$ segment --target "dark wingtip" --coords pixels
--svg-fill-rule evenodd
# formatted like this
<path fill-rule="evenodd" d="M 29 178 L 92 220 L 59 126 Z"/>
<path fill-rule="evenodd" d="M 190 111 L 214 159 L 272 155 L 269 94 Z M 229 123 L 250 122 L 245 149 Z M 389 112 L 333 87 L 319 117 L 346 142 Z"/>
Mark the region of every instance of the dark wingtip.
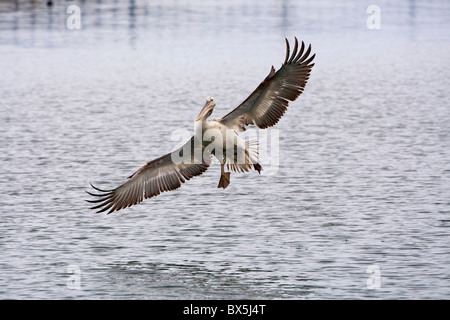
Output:
<path fill-rule="evenodd" d="M 298 45 L 298 41 L 296 37 L 294 37 L 295 41 L 294 42 L 294 46 L 291 57 L 289 59 L 287 63 L 290 64 L 293 60 L 297 53 Z"/>
<path fill-rule="evenodd" d="M 312 47 L 310 43 L 308 47 L 308 48 L 304 55 L 304 57 L 302 57 L 302 60 L 304 60 L 310 55 Z"/>
<path fill-rule="evenodd" d="M 310 64 L 314 59 L 316 55 L 317 54 L 313 54 L 308 60 L 304 62 L 308 67 L 312 67 L 314 64 L 315 63 L 311 64 Z"/>
<path fill-rule="evenodd" d="M 85 190 L 85 192 L 91 196 L 95 197 L 99 197 L 97 199 L 93 200 L 84 200 L 87 202 L 93 204 L 97 204 L 97 205 L 90 207 L 91 210 L 99 209 L 101 210 L 96 211 L 96 213 L 100 213 L 105 211 L 109 209 L 111 206 L 110 200 L 113 196 L 112 192 L 115 190 L 107 190 L 101 189 L 95 186 L 91 183 L 90 182 L 91 187 L 97 191 L 101 193 L 102 194 L 98 194 Z M 112 211 L 108 212 L 111 213 Z"/>
<path fill-rule="evenodd" d="M 296 55 L 293 60 L 296 64 L 300 58 L 303 54 L 305 47 L 304 41 L 302 41 L 300 50 L 299 50 L 297 55 Z"/>
<path fill-rule="evenodd" d="M 94 186 L 92 183 L 90 183 L 91 187 L 98 191 L 107 193 L 112 191 L 114 190 L 104 190 Z"/>
<path fill-rule="evenodd" d="M 284 63 L 285 64 L 287 63 L 289 58 L 290 52 L 290 47 L 289 42 L 287 38 L 285 38 L 286 46 L 286 57 Z"/>
<path fill-rule="evenodd" d="M 92 196 L 98 197 L 102 197 L 105 195 L 103 194 L 96 194 L 85 190 L 86 193 Z"/>

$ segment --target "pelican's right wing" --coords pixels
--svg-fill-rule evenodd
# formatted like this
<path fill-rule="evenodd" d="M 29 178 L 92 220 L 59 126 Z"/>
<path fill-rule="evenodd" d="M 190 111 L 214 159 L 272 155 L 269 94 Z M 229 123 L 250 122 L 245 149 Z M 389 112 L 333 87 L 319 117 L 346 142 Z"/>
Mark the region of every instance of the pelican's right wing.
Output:
<path fill-rule="evenodd" d="M 91 185 L 98 193 L 86 192 L 89 194 L 99 198 L 94 200 L 85 200 L 96 205 L 90 209 L 100 209 L 96 212 L 103 212 L 109 209 L 108 214 L 121 209 L 140 203 L 145 199 L 153 197 L 158 195 L 162 192 L 174 190 L 178 188 L 186 181 L 205 172 L 208 168 L 211 162 L 211 156 L 207 151 L 204 156 L 204 146 L 193 136 L 184 146 L 168 154 L 147 163 L 130 176 L 125 183 L 115 189 L 107 190 L 103 190 Z"/>

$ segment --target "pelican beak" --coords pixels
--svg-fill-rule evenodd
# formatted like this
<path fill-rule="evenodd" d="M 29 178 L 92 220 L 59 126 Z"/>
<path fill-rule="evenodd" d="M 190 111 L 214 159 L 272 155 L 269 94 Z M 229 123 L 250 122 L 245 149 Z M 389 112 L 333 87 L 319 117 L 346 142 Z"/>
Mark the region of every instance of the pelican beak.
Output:
<path fill-rule="evenodd" d="M 200 112 L 195 120 L 196 121 L 198 121 L 203 118 L 204 118 L 210 111 L 211 113 L 215 106 L 215 104 L 214 100 L 210 99 L 212 100 L 207 100 L 204 106 Z"/>

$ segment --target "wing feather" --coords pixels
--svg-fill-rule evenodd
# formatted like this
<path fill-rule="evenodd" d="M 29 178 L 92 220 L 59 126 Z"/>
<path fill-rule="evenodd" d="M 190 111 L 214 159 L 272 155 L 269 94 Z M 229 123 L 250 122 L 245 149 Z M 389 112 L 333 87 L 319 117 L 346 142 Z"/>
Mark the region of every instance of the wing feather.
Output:
<path fill-rule="evenodd" d="M 108 211 L 108 214 L 137 204 L 144 200 L 158 195 L 163 192 L 170 191 L 177 189 L 188 180 L 205 172 L 208 168 L 212 159 L 209 154 L 203 155 L 204 148 L 202 144 L 195 142 L 195 137 L 192 137 L 184 146 L 168 154 L 147 163 L 130 176 L 125 183 L 115 189 L 107 190 L 101 189 L 91 184 L 97 193 L 86 191 L 88 194 L 98 198 L 91 200 L 85 200 L 96 205 L 90 208 L 95 210 L 99 213 Z M 190 156 L 182 162 L 174 162 L 172 155 L 175 154 L 179 155 L 181 151 L 185 152 L 185 150 L 189 150 Z M 201 148 L 202 157 L 201 161 L 195 158 L 196 148 Z"/>
<path fill-rule="evenodd" d="M 268 75 L 246 100 L 220 120 L 225 125 L 236 130 L 245 131 L 247 125 L 255 125 L 262 129 L 275 125 L 283 115 L 287 109 L 289 101 L 295 101 L 303 91 L 309 77 L 311 70 L 314 65 L 311 63 L 315 57 L 315 54 L 310 57 L 311 49 L 311 45 L 309 45 L 305 53 L 305 45 L 303 40 L 299 51 L 298 41 L 296 37 L 294 47 L 291 55 L 289 42 L 286 38 L 286 58 L 281 68 L 276 73 L 273 65 Z"/>

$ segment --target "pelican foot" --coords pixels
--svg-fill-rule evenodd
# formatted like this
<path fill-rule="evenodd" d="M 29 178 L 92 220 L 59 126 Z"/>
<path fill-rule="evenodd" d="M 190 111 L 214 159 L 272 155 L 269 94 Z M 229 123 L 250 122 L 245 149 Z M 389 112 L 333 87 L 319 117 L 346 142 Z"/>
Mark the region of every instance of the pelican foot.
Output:
<path fill-rule="evenodd" d="M 227 187 L 230 183 L 230 172 L 227 172 L 222 174 L 219 183 L 218 188 L 223 188 L 223 189 L 227 188 Z"/>

